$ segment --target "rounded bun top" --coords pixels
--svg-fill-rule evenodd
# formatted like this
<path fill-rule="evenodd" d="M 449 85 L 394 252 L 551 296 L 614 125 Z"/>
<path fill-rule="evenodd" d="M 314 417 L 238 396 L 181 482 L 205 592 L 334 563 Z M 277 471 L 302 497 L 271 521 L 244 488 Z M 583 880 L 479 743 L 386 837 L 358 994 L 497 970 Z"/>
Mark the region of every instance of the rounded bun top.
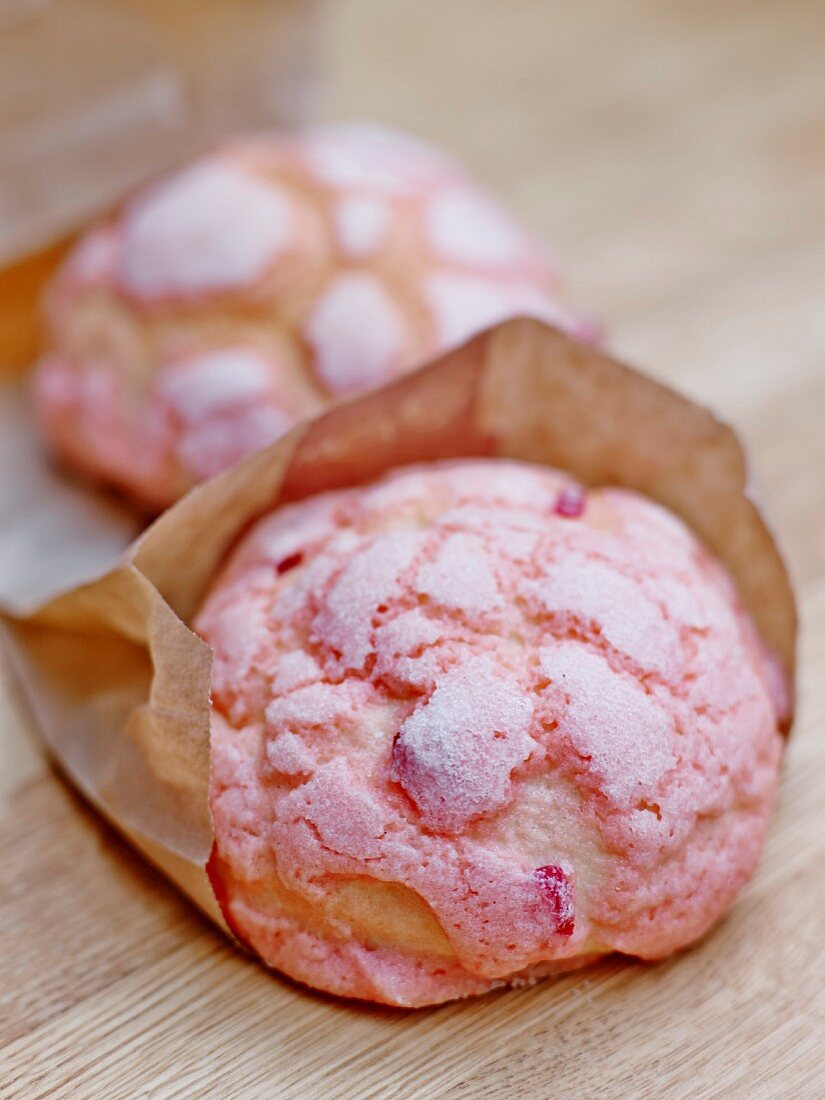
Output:
<path fill-rule="evenodd" d="M 59 452 L 92 473 L 121 486 L 155 507 L 168 503 L 195 482 L 280 434 L 285 426 L 341 397 L 381 384 L 505 317 L 528 313 L 587 338 L 593 333 L 563 305 L 556 269 L 522 227 L 463 173 L 454 161 L 405 136 L 373 125 L 326 127 L 293 136 L 264 135 L 231 141 L 185 169 L 142 190 L 81 239 L 54 280 L 45 303 L 51 343 L 36 386 L 41 422 Z M 206 408 L 197 393 L 203 386 L 210 395 Z"/>
<path fill-rule="evenodd" d="M 782 749 L 771 664 L 727 574 L 677 518 L 636 494 L 614 488 L 585 492 L 560 472 L 498 460 L 475 460 L 402 469 L 365 488 L 330 493 L 284 508 L 257 523 L 232 556 L 198 616 L 196 628 L 214 649 L 213 807 L 218 877 L 231 925 L 269 963 L 325 990 L 400 1003 L 430 1003 L 614 949 L 654 959 L 697 938 L 720 916 L 756 865 Z"/>

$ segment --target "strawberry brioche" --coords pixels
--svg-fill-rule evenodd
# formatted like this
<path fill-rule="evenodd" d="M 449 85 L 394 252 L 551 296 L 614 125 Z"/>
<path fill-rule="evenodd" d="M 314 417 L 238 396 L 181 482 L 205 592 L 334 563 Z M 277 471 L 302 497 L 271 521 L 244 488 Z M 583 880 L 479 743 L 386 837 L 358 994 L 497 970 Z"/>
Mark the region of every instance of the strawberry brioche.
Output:
<path fill-rule="evenodd" d="M 587 339 L 588 326 L 574 319 L 560 300 L 557 273 L 523 229 L 466 177 L 455 163 L 408 138 L 375 127 L 349 126 L 316 130 L 295 138 L 259 137 L 235 142 L 143 192 L 80 240 L 51 285 L 45 302 L 50 344 L 35 377 L 35 403 L 42 430 L 59 456 L 82 471 L 125 490 L 151 509 L 163 508 L 193 485 L 281 435 L 294 422 L 331 402 L 386 381 L 505 317 L 529 313 Z"/>
<path fill-rule="evenodd" d="M 366 487 L 328 493 L 266 515 L 242 538 L 196 618 L 196 629 L 214 649 L 211 805 L 216 836 L 209 874 L 230 926 L 266 962 L 306 984 L 339 994 L 405 1006 L 424 1005 L 534 980 L 614 951 L 655 960 L 697 939 L 720 918 L 754 870 L 764 836 L 780 760 L 781 680 L 726 572 L 679 520 L 645 498 L 619 488 L 585 492 L 561 472 L 500 460 L 473 460 L 401 469 Z"/>

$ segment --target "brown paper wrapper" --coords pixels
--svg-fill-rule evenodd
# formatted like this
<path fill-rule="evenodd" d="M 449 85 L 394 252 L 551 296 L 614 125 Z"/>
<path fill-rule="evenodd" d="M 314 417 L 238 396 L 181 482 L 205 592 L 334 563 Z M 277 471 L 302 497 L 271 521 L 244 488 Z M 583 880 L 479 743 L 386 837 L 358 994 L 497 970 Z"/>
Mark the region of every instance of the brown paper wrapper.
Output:
<path fill-rule="evenodd" d="M 437 362 L 387 387 L 330 411 L 189 494 L 153 524 L 106 572 L 24 614 L 6 614 L 13 659 L 48 747 L 69 778 L 145 854 L 226 929 L 205 870 L 214 839 L 208 806 L 211 653 L 188 627 L 217 568 L 234 542 L 255 518 L 278 505 L 324 490 L 362 483 L 404 463 L 493 454 L 560 467 L 588 485 L 622 485 L 648 495 L 681 516 L 730 569 L 766 643 L 780 659 L 792 695 L 796 622 L 794 601 L 783 559 L 749 494 L 745 457 L 735 433 L 704 409 L 594 349 L 582 346 L 537 321 L 516 320 L 487 331 Z M 89 528 L 94 554 L 101 552 Z"/>

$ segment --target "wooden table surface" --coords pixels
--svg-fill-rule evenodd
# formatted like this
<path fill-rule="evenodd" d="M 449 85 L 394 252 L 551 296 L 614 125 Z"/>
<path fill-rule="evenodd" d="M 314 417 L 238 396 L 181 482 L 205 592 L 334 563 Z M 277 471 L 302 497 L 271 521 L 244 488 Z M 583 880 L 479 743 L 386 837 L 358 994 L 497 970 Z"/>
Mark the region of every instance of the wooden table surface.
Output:
<path fill-rule="evenodd" d="M 7 680 L 0 685 L 0 1095 L 5 1098 L 245 1097 L 275 1098 L 448 1097 L 825 1097 L 825 873 L 825 252 L 825 7 L 817 0 L 542 2 L 535 0 L 345 0 L 327 5 L 323 20 L 323 113 L 330 117 L 377 116 L 452 147 L 507 197 L 562 254 L 577 299 L 603 317 L 617 352 L 711 403 L 740 426 L 751 446 L 756 473 L 795 572 L 802 612 L 801 705 L 773 826 L 759 872 L 721 928 L 692 951 L 656 967 L 617 961 L 535 988 L 417 1013 L 372 1009 L 314 996 L 268 974 L 237 953 L 105 827 L 45 765 Z"/>

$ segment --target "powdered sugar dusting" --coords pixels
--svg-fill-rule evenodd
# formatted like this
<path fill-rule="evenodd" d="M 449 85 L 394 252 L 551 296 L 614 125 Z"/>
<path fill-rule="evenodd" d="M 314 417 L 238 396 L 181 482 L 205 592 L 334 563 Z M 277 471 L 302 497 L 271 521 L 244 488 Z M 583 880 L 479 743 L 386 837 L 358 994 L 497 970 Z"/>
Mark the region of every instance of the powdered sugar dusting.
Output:
<path fill-rule="evenodd" d="M 607 563 L 574 554 L 554 564 L 538 581 L 524 581 L 520 591 L 535 606 L 552 615 L 574 617 L 578 626 L 586 631 L 595 627 L 606 641 L 643 668 L 657 669 L 664 674 L 672 672 L 674 663 L 678 661 L 679 633 L 663 618 L 660 608 L 645 595 L 638 584 Z"/>
<path fill-rule="evenodd" d="M 419 569 L 417 580 L 418 591 L 449 609 L 471 614 L 485 613 L 502 605 L 502 600 L 495 577 L 492 571 L 489 557 L 480 539 L 472 534 L 457 533 L 448 537 L 442 545 L 435 560 Z"/>
<path fill-rule="evenodd" d="M 438 667 L 435 645 L 442 640 L 443 628 L 416 608 L 404 612 L 379 627 L 375 633 L 376 675 L 393 683 L 413 686 L 423 690 L 432 690 Z"/>
<path fill-rule="evenodd" d="M 193 424 L 237 406 L 258 401 L 268 395 L 272 389 L 272 368 L 258 353 L 242 348 L 225 348 L 185 359 L 177 363 L 160 378 L 158 390 L 186 424 Z"/>
<path fill-rule="evenodd" d="M 329 497 L 321 496 L 294 506 L 282 508 L 266 517 L 256 526 L 244 544 L 243 552 L 234 559 L 239 567 L 263 559 L 273 565 L 306 547 L 312 547 L 328 540 L 335 531 L 335 507 Z"/>
<path fill-rule="evenodd" d="M 298 649 L 284 654 L 278 662 L 272 684 L 273 691 L 278 694 L 284 694 L 317 681 L 321 675 L 321 670 L 316 660 L 302 649 Z"/>
<path fill-rule="evenodd" d="M 525 235 L 511 218 L 489 199 L 467 187 L 457 186 L 443 191 L 432 199 L 427 209 L 427 230 L 430 241 L 437 254 L 448 260 L 467 265 L 496 266 L 502 267 L 519 262 L 532 262 L 534 254 Z"/>
<path fill-rule="evenodd" d="M 120 272 L 124 287 L 138 295 L 154 299 L 169 295 L 191 295 L 244 288 L 258 279 L 285 248 L 290 238 L 291 213 L 289 199 L 278 187 L 256 179 L 227 163 L 212 160 L 200 162 L 159 186 L 134 204 L 125 220 Z"/>
<path fill-rule="evenodd" d="M 522 315 L 538 317 L 567 329 L 569 320 L 561 306 L 534 285 L 467 275 L 441 272 L 429 277 L 426 288 L 427 299 L 435 318 L 438 338 L 443 346 L 451 346 L 459 343 L 485 328 L 512 317 Z"/>
<path fill-rule="evenodd" d="M 319 768 L 315 776 L 293 797 L 294 809 L 302 808 L 307 820 L 317 828 L 322 843 L 334 853 L 362 858 L 377 856 L 380 851 L 378 842 L 384 830 L 384 817 L 369 794 L 361 789 L 353 773 L 342 759 L 338 758 Z"/>
<path fill-rule="evenodd" d="M 446 273 L 440 273 L 431 277 L 427 285 L 427 298 L 435 317 L 438 339 L 445 346 L 457 344 L 468 338 L 474 333 L 511 315 L 510 305 L 503 298 L 502 288 L 488 280 Z"/>
<path fill-rule="evenodd" d="M 325 727 L 354 716 L 352 694 L 334 685 L 322 682 L 316 682 L 292 691 L 273 700 L 266 708 L 266 724 L 270 734 L 279 735 L 286 730 L 299 730 Z"/>
<path fill-rule="evenodd" d="M 379 247 L 389 227 L 392 211 L 388 202 L 366 195 L 362 196 L 358 195 L 342 199 L 336 210 L 336 224 L 338 239 L 345 254 L 351 258 L 362 258 L 371 254 Z"/>
<path fill-rule="evenodd" d="M 316 372 L 332 394 L 343 395 L 359 389 L 375 386 L 388 379 L 404 348 L 405 333 L 403 319 L 384 288 L 377 279 L 368 275 L 353 274 L 340 276 L 317 303 L 307 326 L 306 336 L 314 351 Z"/>
<path fill-rule="evenodd" d="M 528 733 L 533 708 L 514 678 L 505 676 L 488 659 L 473 659 L 442 676 L 431 698 L 411 715 L 402 726 L 393 749 L 391 774 L 414 800 L 426 824 L 451 831 L 461 830 L 472 817 L 500 808 L 509 794 L 511 770 L 527 759 L 534 745 Z"/>
<path fill-rule="evenodd" d="M 625 805 L 653 792 L 669 770 L 676 765 L 673 721 L 664 708 L 638 686 L 612 670 L 605 659 L 571 642 L 564 642 L 540 652 L 541 668 L 556 690 L 570 698 L 560 712 L 558 732 L 567 738 L 582 762 L 581 766 L 616 804 Z"/>
<path fill-rule="evenodd" d="M 372 626 L 378 607 L 392 600 L 398 593 L 403 573 L 408 569 L 421 545 L 421 536 L 410 531 L 382 535 L 349 562 L 330 590 L 324 605 L 315 618 L 313 624 L 318 640 L 340 657 L 345 667 L 352 669 L 361 668 L 372 648 Z"/>
<path fill-rule="evenodd" d="M 303 739 L 287 730 L 267 742 L 265 753 L 268 766 L 274 770 L 290 776 L 306 774 L 311 774 L 316 764 L 315 756 L 309 749 Z"/>
<path fill-rule="evenodd" d="M 274 402 L 258 405 L 244 404 L 228 410 L 222 415 L 209 417 L 197 422 L 184 432 L 179 444 L 180 460 L 196 481 L 210 477 L 226 469 L 242 458 L 266 446 L 281 437 L 293 424 L 293 418 Z"/>
<path fill-rule="evenodd" d="M 328 185 L 348 189 L 365 189 L 393 194 L 413 193 L 419 188 L 453 170 L 448 160 L 428 147 L 407 136 L 375 125 L 352 124 L 347 126 L 317 128 L 308 134 L 305 143 L 309 163 L 313 171 Z"/>

